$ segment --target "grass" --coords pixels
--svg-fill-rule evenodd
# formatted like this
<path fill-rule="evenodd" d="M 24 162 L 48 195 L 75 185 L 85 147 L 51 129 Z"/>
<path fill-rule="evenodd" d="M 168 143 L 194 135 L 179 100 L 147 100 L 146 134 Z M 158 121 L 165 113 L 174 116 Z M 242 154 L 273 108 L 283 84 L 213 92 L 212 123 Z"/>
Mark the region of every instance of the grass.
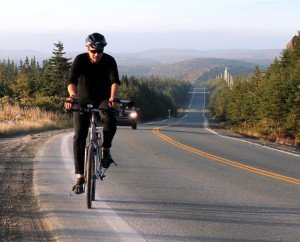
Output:
<path fill-rule="evenodd" d="M 272 131 L 272 130 L 263 129 L 259 126 L 250 127 L 244 126 L 234 126 L 236 127 L 231 127 L 230 129 L 235 132 L 262 140 L 271 142 L 279 144 L 283 144 L 291 146 L 300 147 L 300 136 L 295 135 L 291 133 L 285 132 L 280 133 Z"/>
<path fill-rule="evenodd" d="M 70 118 L 67 115 L 54 113 L 55 112 L 43 111 L 38 108 L 23 108 L 18 106 L 14 106 L 6 104 L 0 106 L 0 136 L 7 136 L 14 135 L 19 133 L 23 133 L 37 131 L 44 131 L 56 129 L 68 128 L 72 126 Z"/>

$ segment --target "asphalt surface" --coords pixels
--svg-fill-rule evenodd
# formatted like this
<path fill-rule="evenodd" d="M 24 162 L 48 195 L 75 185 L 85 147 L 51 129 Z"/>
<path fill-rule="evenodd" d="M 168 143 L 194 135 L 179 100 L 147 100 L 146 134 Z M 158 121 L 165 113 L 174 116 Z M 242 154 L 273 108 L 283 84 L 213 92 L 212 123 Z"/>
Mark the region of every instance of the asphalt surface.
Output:
<path fill-rule="evenodd" d="M 106 179 L 97 183 L 96 199 L 91 210 L 86 208 L 84 195 L 70 195 L 71 188 L 75 181 L 72 152 L 72 133 L 52 137 L 36 157 L 35 178 L 36 193 L 42 210 L 47 216 L 48 225 L 58 241 L 254 241 L 300 241 L 300 159 L 298 155 L 291 154 L 235 139 L 223 137 L 208 128 L 203 107 L 206 95 L 202 89 L 196 89 L 192 96 L 188 114 L 182 119 L 170 119 L 154 123 L 139 125 L 137 130 L 133 130 L 129 127 L 119 127 L 113 144 L 112 155 L 119 166 L 109 168 Z"/>

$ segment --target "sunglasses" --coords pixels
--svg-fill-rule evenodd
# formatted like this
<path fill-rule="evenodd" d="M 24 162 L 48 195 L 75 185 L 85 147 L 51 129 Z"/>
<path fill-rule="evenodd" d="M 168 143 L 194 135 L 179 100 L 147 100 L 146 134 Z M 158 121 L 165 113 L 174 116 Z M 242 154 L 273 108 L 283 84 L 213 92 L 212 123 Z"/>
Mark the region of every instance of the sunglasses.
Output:
<path fill-rule="evenodd" d="M 89 52 L 93 54 L 98 53 L 98 54 L 103 53 L 103 50 L 89 50 Z"/>

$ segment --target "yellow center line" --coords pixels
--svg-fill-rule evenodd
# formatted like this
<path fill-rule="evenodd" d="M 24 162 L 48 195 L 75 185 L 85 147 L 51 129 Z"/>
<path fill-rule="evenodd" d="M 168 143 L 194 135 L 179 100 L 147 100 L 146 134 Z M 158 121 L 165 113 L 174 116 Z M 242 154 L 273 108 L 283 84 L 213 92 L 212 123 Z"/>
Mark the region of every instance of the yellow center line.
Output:
<path fill-rule="evenodd" d="M 238 168 L 254 173 L 269 177 L 296 185 L 300 185 L 300 180 L 298 179 L 286 176 L 276 173 L 261 169 L 260 169 L 231 160 L 217 156 L 189 146 L 181 143 L 160 132 L 159 129 L 162 127 L 157 127 L 152 130 L 152 131 L 155 135 L 168 142 L 180 148 L 201 156 L 212 159 L 219 162 Z"/>

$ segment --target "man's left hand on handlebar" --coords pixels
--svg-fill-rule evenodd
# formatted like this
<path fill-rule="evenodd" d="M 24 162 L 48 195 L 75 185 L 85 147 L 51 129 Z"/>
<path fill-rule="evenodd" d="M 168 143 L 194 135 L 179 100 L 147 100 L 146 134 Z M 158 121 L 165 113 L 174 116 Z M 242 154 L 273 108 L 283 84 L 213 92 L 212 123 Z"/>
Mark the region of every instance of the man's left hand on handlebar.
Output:
<path fill-rule="evenodd" d="M 65 100 L 65 105 L 64 105 L 66 110 L 70 110 L 73 106 L 74 103 L 76 99 L 76 96 L 71 96 Z"/>
<path fill-rule="evenodd" d="M 108 103 L 109 107 L 116 109 L 119 109 L 120 99 L 118 98 L 110 98 Z"/>

